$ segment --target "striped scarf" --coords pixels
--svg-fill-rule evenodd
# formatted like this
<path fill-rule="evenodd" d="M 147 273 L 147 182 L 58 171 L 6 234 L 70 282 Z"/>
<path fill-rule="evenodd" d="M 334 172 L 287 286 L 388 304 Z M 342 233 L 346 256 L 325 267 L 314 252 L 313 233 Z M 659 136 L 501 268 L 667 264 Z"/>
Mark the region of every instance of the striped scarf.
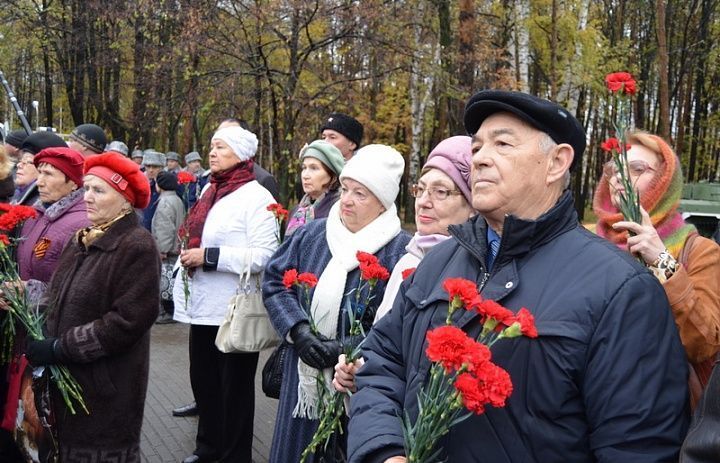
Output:
<path fill-rule="evenodd" d="M 641 197 L 641 205 L 649 213 L 652 223 L 669 252 L 677 259 L 689 234 L 698 232 L 693 225 L 685 223 L 678 209 L 683 187 L 683 181 L 678 159 L 672 150 L 660 137 L 652 136 L 658 144 L 663 158 L 662 169 L 658 172 L 646 191 Z M 627 232 L 613 230 L 612 225 L 620 221 L 624 220 L 622 214 L 612 204 L 609 183 L 607 178 L 604 174 L 597 187 L 593 202 L 593 209 L 598 218 L 595 233 L 617 244 L 621 249 L 626 250 Z"/>

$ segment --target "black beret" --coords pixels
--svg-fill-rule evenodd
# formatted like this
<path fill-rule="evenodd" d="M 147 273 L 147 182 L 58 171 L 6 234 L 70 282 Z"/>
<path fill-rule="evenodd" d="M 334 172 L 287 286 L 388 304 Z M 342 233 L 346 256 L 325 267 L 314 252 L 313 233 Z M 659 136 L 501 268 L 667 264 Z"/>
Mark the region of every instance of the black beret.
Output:
<path fill-rule="evenodd" d="M 564 108 L 553 102 L 526 93 L 518 92 L 494 90 L 484 90 L 477 93 L 470 98 L 465 106 L 464 119 L 465 128 L 470 135 L 474 135 L 485 119 L 495 113 L 504 111 L 509 112 L 541 131 L 547 133 L 557 144 L 566 143 L 574 148 L 574 157 L 571 167 L 571 171 L 577 165 L 577 161 L 581 158 L 586 146 L 586 135 L 584 129 L 577 119 Z"/>
<path fill-rule="evenodd" d="M 156 182 L 161 189 L 165 191 L 173 191 L 177 189 L 178 185 L 177 181 L 177 177 L 173 172 L 163 171 L 158 174 L 156 178 Z"/>
<path fill-rule="evenodd" d="M 67 145 L 63 139 L 54 133 L 47 131 L 33 133 L 26 138 L 22 144 L 21 150 L 30 153 L 34 155 L 46 148 L 55 147 L 67 147 Z"/>
<path fill-rule="evenodd" d="M 107 143 L 107 138 L 102 128 L 94 124 L 81 124 L 72 131 L 70 137 L 72 140 L 77 142 L 89 149 L 99 154 L 103 152 Z"/>
<path fill-rule="evenodd" d="M 13 146 L 16 148 L 21 148 L 23 143 L 28 136 L 26 131 L 23 129 L 19 130 L 15 130 L 6 135 L 5 142 L 6 143 Z"/>
<path fill-rule="evenodd" d="M 320 132 L 321 132 L 327 129 L 334 130 L 343 135 L 356 144 L 356 149 L 360 147 L 364 131 L 363 125 L 353 117 L 340 113 L 331 113 L 320 127 Z"/>

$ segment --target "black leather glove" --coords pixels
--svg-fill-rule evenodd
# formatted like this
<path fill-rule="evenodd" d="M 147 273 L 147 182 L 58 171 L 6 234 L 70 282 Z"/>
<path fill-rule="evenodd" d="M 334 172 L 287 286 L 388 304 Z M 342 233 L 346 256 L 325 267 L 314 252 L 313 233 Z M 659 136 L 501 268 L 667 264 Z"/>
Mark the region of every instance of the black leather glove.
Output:
<path fill-rule="evenodd" d="M 35 367 L 57 364 L 62 356 L 58 338 L 52 337 L 42 340 L 35 340 L 29 339 L 26 344 L 26 356 L 30 364 Z"/>
<path fill-rule="evenodd" d="M 291 328 L 290 335 L 299 356 L 306 364 L 314 368 L 320 369 L 332 367 L 336 364 L 340 351 L 340 343 L 336 340 L 330 340 L 321 335 L 317 335 L 313 333 L 308 322 L 300 322 Z"/>

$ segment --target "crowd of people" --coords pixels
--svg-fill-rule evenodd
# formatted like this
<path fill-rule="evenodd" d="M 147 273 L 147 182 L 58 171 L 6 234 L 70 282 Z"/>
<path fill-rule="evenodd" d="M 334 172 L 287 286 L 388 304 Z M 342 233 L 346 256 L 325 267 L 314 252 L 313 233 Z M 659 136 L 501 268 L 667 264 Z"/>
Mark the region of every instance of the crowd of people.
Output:
<path fill-rule="evenodd" d="M 592 202 L 598 223 L 585 227 L 579 222 L 568 183 L 586 148 L 586 132 L 574 116 L 556 103 L 519 92 L 484 90 L 469 98 L 463 114 L 467 134 L 448 137 L 431 150 L 414 185 L 414 235 L 403 229 L 396 203 L 406 166 L 403 155 L 389 145 L 363 142 L 363 125 L 353 117 L 332 112 L 319 128 L 319 139 L 307 143 L 298 154 L 299 198 L 281 231 L 270 207 L 280 198 L 273 175 L 254 161 L 259 139 L 241 119 L 222 120 L 210 140 L 206 171 L 201 154 L 131 150 L 121 141 L 108 142 L 102 127 L 80 124 L 66 140 L 50 132 L 8 134 L 0 158 L 0 201 L 31 206 L 38 213 L 15 230 L 18 245 L 13 255 L 21 280 L 3 282 L 2 291 L 21 289 L 30 305 L 44 314 L 44 340 L 17 334 L 12 359 L 2 370 L 0 461 L 140 462 L 140 432 L 149 370 L 150 329 L 154 323 L 189 323 L 190 382 L 195 401 L 172 412 L 176 415 L 198 414 L 196 448 L 182 463 L 251 463 L 258 352 L 224 353 L 215 344 L 231 298 L 240 291 L 260 291 L 269 317 L 285 352 L 270 462 L 298 462 L 318 427 L 322 400 L 315 378 L 349 395 L 341 428 L 326 445 L 316 448 L 310 462 L 399 463 L 407 461 L 402 416 L 418 417 L 418 393 L 427 381 L 431 362 L 425 355 L 427 330 L 446 323 L 448 296 L 441 284 L 449 277 L 474 281 L 483 298 L 498 301 L 514 312 L 524 307 L 534 316 L 538 339 L 518 338 L 492 347 L 493 360 L 509 372 L 514 389 L 506 405 L 458 422 L 438 443 L 441 460 L 450 462 L 663 461 L 705 462 L 717 460 L 720 432 L 707 427 L 717 419 L 720 375 L 714 373 L 702 399 L 692 377 L 709 373 L 720 350 L 720 247 L 683 220 L 678 208 L 683 180 L 679 158 L 663 138 L 637 130 L 628 133 L 628 173 L 641 200 L 642 224 L 626 220 L 618 207 L 623 190 L 616 162 L 605 165 Z M 362 278 L 358 252 L 370 253 L 390 274 L 377 282 L 359 321 L 367 335 L 360 344 L 361 356 L 349 364 L 341 349 L 349 335 L 348 301 Z M 52 382 L 30 382 L 35 398 L 23 394 L 22 377 L 52 365 L 65 365 L 80 384 L 89 413 L 71 413 Z M 289 268 L 318 276 L 310 297 L 284 280 Z M 457 311 L 452 322 L 474 338 L 481 332 L 476 311 Z M 34 410 L 39 425 L 18 428 L 18 423 L 32 419 Z M 0 306 L 11 303 L 3 291 Z M 240 286 L 243 278 L 257 284 Z"/>

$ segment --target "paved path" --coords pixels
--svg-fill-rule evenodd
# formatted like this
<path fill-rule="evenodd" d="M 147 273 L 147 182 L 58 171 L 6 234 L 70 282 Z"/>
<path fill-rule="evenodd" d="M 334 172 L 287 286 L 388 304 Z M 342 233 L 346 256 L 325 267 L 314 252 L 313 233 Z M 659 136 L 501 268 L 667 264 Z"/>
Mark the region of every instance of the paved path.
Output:
<path fill-rule="evenodd" d="M 155 325 L 152 330 L 150 376 L 142 434 L 141 450 L 143 463 L 175 463 L 180 462 L 194 451 L 194 442 L 197 422 L 196 418 L 179 418 L 171 416 L 171 409 L 189 403 L 192 399 L 188 369 L 188 325 L 176 323 L 168 325 Z M 273 430 L 277 401 L 265 397 L 261 390 L 259 377 L 262 366 L 269 355 L 270 351 L 261 352 L 256 379 L 256 402 L 253 450 L 254 463 L 267 463 Z"/>

